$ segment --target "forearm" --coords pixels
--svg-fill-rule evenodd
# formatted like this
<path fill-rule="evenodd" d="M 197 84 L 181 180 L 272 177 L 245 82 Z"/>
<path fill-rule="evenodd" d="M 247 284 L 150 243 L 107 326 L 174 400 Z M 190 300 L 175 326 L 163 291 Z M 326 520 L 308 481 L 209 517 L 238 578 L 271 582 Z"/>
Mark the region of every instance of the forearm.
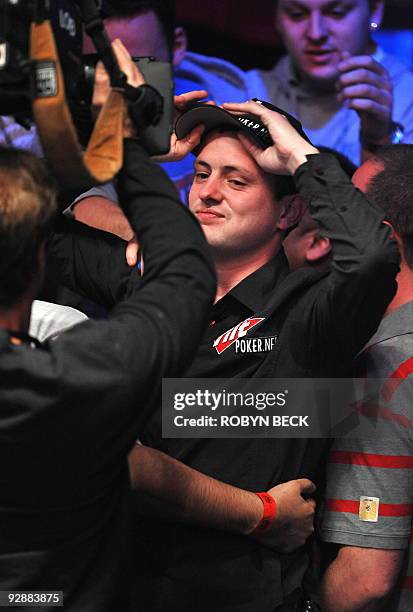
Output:
<path fill-rule="evenodd" d="M 116 235 L 124 240 L 129 241 L 133 236 L 133 231 L 122 210 L 113 202 L 102 197 L 93 196 L 82 199 L 74 206 L 73 210 L 74 218 L 78 221 L 87 225 Z"/>
<path fill-rule="evenodd" d="M 339 551 L 337 556 L 327 569 L 323 578 L 321 590 L 324 607 L 322 609 L 328 612 L 375 612 L 383 609 L 389 596 L 397 581 L 403 557 L 403 551 L 399 550 L 364 548 L 353 546 L 342 546 Z"/>
<path fill-rule="evenodd" d="M 364 581 L 364 573 L 360 576 L 353 576 L 350 569 L 342 564 L 334 561 L 326 571 L 321 588 L 323 608 L 324 612 L 375 612 L 383 609 L 386 598 L 387 597 L 375 594 L 367 590 Z"/>
<path fill-rule="evenodd" d="M 129 455 L 129 464 L 132 487 L 134 492 L 134 504 L 139 513 L 169 521 L 188 523 L 220 529 L 240 534 L 247 534 L 256 526 L 262 517 L 263 507 L 261 500 L 253 493 L 236 488 L 211 478 L 152 448 L 136 445 Z"/>
<path fill-rule="evenodd" d="M 323 329 L 318 325 L 313 326 L 313 338 L 323 346 L 326 340 L 331 340 L 331 329 L 335 329 L 335 334 L 341 350 L 351 359 L 360 350 L 375 331 L 388 305 L 394 296 L 397 286 L 395 280 L 399 267 L 399 255 L 397 245 L 390 237 L 390 230 L 383 222 L 383 213 L 370 204 L 362 193 L 354 187 L 336 161 L 329 154 L 310 155 L 308 164 L 301 166 L 295 174 L 295 180 L 300 193 L 309 204 L 310 214 L 319 224 L 320 234 L 330 239 L 332 247 L 332 260 L 329 274 L 324 283 L 324 293 L 317 298 L 317 306 L 319 315 L 324 323 Z"/>

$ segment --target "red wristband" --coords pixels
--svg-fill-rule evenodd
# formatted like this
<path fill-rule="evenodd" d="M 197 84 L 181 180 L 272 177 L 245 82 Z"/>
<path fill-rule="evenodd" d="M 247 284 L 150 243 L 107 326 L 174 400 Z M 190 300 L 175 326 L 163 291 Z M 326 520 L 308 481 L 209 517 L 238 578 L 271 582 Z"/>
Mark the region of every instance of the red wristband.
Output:
<path fill-rule="evenodd" d="M 265 492 L 259 493 L 255 493 L 261 500 L 263 504 L 263 515 L 260 521 L 257 525 L 249 535 L 256 535 L 261 534 L 269 530 L 273 523 L 276 517 L 276 511 L 277 507 L 276 502 L 272 496 Z"/>

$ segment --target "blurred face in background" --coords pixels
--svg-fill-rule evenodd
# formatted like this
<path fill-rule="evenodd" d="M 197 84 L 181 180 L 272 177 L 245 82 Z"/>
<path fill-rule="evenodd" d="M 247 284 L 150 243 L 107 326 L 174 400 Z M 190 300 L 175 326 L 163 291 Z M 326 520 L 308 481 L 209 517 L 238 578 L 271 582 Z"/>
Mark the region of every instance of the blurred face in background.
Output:
<path fill-rule="evenodd" d="M 160 21 L 153 11 L 149 10 L 131 17 L 113 18 L 104 20 L 105 28 L 111 41 L 118 37 L 121 40 L 128 50 L 132 57 L 153 56 L 159 61 L 163 61 L 167 62 L 172 61 L 175 66 L 183 59 L 186 51 L 186 37 L 182 28 L 175 28 L 175 38 L 172 50 L 169 48 L 167 38 Z M 91 39 L 85 35 L 83 45 L 83 54 L 97 53 Z"/>
<path fill-rule="evenodd" d="M 340 53 L 347 51 L 353 56 L 371 53 L 373 49 L 370 37 L 370 22 L 380 24 L 383 10 L 383 0 L 278 0 L 276 6 L 276 26 L 297 71 L 305 83 L 314 88 L 329 89 L 333 87 L 339 73 L 337 67 L 341 59 Z"/>

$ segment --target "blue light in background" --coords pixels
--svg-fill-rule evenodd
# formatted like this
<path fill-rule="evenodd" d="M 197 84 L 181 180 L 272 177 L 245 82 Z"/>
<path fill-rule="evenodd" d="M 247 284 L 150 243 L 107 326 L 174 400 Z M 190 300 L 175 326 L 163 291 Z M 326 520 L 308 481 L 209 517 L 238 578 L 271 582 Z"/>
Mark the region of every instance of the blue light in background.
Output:
<path fill-rule="evenodd" d="M 386 52 L 397 56 L 402 61 L 413 69 L 413 32 L 410 30 L 398 30 L 387 29 L 383 30 L 377 31 L 374 34 L 374 38 L 383 49 Z"/>

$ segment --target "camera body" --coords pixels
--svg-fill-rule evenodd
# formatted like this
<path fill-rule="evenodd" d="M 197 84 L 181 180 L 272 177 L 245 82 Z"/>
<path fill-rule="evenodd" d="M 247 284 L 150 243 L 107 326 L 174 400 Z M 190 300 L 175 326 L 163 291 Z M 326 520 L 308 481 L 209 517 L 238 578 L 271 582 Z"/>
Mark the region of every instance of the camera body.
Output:
<path fill-rule="evenodd" d="M 68 98 L 76 99 L 82 88 L 83 75 L 82 54 L 82 22 L 80 10 L 77 4 L 68 0 L 55 0 L 41 3 L 35 0 L 0 0 L 0 115 L 15 115 L 18 120 L 30 120 L 32 116 L 32 101 L 36 95 L 47 95 L 47 91 L 53 86 L 46 65 L 39 70 L 31 60 L 29 48 L 30 26 L 40 13 L 47 13 L 50 19 L 65 81 L 65 86 Z"/>
<path fill-rule="evenodd" d="M 29 126 L 33 119 L 32 106 L 34 98 L 52 96 L 57 86 L 54 67 L 46 62 L 38 63 L 31 60 L 29 45 L 31 24 L 45 19 L 50 19 L 64 81 L 66 100 L 81 144 L 86 146 L 93 128 L 91 105 L 96 61 L 99 57 L 98 53 L 91 61 L 82 54 L 84 11 L 90 11 L 91 3 L 95 11 L 99 10 L 97 0 L 0 0 L 0 115 L 12 115 L 23 125 Z M 171 68 L 169 64 L 155 61 L 151 58 L 138 58 L 138 62 L 148 84 L 153 86 L 162 97 L 163 112 L 154 124 L 145 126 L 142 131 L 142 140 L 149 153 L 154 155 L 167 152 L 172 125 L 173 95 Z"/>

